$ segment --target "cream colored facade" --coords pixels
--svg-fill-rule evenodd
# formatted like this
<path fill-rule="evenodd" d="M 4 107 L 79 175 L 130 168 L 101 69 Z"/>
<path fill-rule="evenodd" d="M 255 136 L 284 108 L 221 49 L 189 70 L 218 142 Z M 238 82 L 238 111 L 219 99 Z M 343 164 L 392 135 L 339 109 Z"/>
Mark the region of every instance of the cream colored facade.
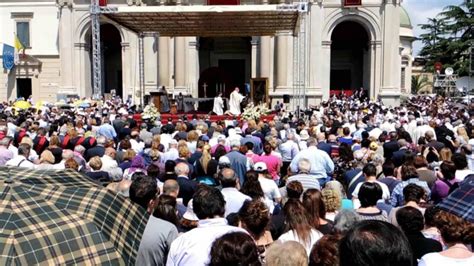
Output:
<path fill-rule="evenodd" d="M 310 0 L 306 21 L 306 57 L 308 64 L 306 79 L 307 104 L 314 104 L 329 97 L 331 85 L 331 75 L 333 68 L 340 68 L 343 74 L 350 70 L 351 84 L 359 84 L 369 91 L 371 98 L 380 97 L 389 104 L 397 104 L 401 92 L 409 92 L 411 72 L 413 34 L 410 23 L 401 23 L 407 16 L 401 7 L 401 0 L 364 0 L 361 7 L 343 8 L 340 0 Z M 35 68 L 19 66 L 14 73 L 0 75 L 0 84 L 5 84 L 9 77 L 9 89 L 0 93 L 1 100 L 14 99 L 17 95 L 15 79 L 23 74 L 33 79 L 33 98 L 56 101 L 56 93 L 88 97 L 92 96 L 89 0 L 30 1 L 22 0 L 0 2 L 0 36 L 13 36 L 14 28 L 11 16 L 13 12 L 32 12 L 35 20 L 31 22 L 32 42 L 32 51 L 26 51 L 40 62 L 40 66 Z M 285 94 L 293 95 L 293 54 L 293 36 L 251 36 L 237 41 L 246 41 L 238 46 L 233 38 L 208 40 L 211 48 L 206 52 L 204 39 L 198 36 L 188 37 L 145 37 L 145 82 L 146 94 L 160 86 L 167 86 L 169 92 L 189 94 L 195 97 L 202 97 L 202 88 L 199 84 L 199 80 L 206 68 L 218 67 L 223 62 L 240 62 L 246 66 L 241 75 L 244 83 L 249 83 L 251 78 L 268 77 L 269 94 L 272 101 L 281 100 Z M 103 53 L 105 74 L 103 92 L 115 90 L 125 98 L 131 95 L 135 100 L 139 90 L 138 47 L 137 34 L 103 17 L 102 25 L 108 25 L 106 35 L 103 39 L 103 46 L 107 47 Z M 359 57 L 359 66 L 352 65 L 348 62 L 332 62 L 331 55 L 344 59 L 344 53 L 338 54 L 332 53 L 332 33 L 342 22 L 354 22 L 363 28 L 367 35 L 367 42 Z M 108 0 L 109 5 L 170 5 L 170 1 Z M 172 4 L 201 5 L 206 1 L 177 1 Z M 0 41 L 12 44 L 12 37 Z M 255 4 L 249 1 L 240 1 L 244 4 Z M 47 11 L 39 12 L 39 5 Z M 269 4 L 258 0 L 256 4 Z M 45 38 L 49 38 L 48 42 L 39 42 Z M 226 92 L 230 93 L 231 88 L 226 88 Z"/>

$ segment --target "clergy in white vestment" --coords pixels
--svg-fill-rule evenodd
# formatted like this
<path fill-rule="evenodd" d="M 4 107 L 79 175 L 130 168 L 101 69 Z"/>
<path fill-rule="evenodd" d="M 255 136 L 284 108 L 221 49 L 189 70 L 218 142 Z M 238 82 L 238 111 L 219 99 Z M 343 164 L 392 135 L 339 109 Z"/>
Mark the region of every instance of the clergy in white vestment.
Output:
<path fill-rule="evenodd" d="M 244 97 L 243 95 L 239 93 L 239 89 L 237 86 L 234 91 L 230 94 L 229 106 L 229 110 L 231 114 L 235 115 L 239 115 L 241 114 L 240 103 L 243 101 Z"/>
<path fill-rule="evenodd" d="M 224 103 L 222 97 L 222 93 L 219 93 L 214 99 L 213 108 L 213 112 L 218 115 L 223 115 L 224 112 L 223 111 Z"/>

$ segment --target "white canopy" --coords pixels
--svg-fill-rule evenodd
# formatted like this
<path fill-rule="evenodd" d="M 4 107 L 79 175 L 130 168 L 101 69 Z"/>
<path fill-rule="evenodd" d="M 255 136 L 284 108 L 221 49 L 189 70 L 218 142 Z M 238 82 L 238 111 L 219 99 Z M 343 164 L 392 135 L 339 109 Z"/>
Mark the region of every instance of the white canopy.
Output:
<path fill-rule="evenodd" d="M 115 12 L 105 14 L 108 18 L 133 31 L 139 33 L 148 33 L 155 32 L 162 36 L 200 36 L 204 37 L 233 36 L 272 36 L 283 33 L 295 33 L 298 26 L 298 5 L 243 5 L 221 6 L 204 5 L 188 6 L 119 6 Z"/>

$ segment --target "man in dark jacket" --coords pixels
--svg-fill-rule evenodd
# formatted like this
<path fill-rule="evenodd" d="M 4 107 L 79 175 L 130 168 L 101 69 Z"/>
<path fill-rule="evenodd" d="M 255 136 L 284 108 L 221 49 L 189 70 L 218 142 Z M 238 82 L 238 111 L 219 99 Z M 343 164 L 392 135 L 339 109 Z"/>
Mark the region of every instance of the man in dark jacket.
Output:
<path fill-rule="evenodd" d="M 407 237 L 410 243 L 413 253 L 413 260 L 415 262 L 427 253 L 438 252 L 442 251 L 442 246 L 438 241 L 431 239 L 425 237 L 421 232 L 424 227 L 424 223 L 423 216 L 420 210 L 410 206 L 406 206 L 396 211 L 396 218 L 398 223 L 403 231 Z"/>
<path fill-rule="evenodd" d="M 397 133 L 395 132 L 390 132 L 389 137 L 390 137 L 390 141 L 383 144 L 384 158 L 387 159 L 391 159 L 393 155 L 393 153 L 399 150 L 399 147 L 397 139 Z"/>
<path fill-rule="evenodd" d="M 192 198 L 197 189 L 198 185 L 198 183 L 194 181 L 189 179 L 188 174 L 189 176 L 189 167 L 187 163 L 185 162 L 181 162 L 176 165 L 175 170 L 175 171 L 177 175 L 177 181 L 179 185 L 179 191 L 178 198 L 183 198 L 183 203 L 186 207 L 188 203 Z"/>

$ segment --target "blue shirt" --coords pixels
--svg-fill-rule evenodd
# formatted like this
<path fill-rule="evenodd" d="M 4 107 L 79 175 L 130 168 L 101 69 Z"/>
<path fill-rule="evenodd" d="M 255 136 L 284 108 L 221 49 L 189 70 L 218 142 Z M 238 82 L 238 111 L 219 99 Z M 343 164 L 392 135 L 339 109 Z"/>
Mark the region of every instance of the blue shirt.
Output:
<path fill-rule="evenodd" d="M 290 167 L 293 173 L 298 173 L 298 163 L 300 159 L 304 158 L 310 160 L 311 167 L 310 174 L 315 175 L 316 178 L 326 178 L 328 173 L 332 173 L 334 170 L 334 164 L 333 162 L 327 153 L 323 151 L 318 149 L 314 146 L 311 146 L 306 149 L 301 151 L 295 156 L 291 162 Z"/>
<path fill-rule="evenodd" d="M 118 136 L 113 126 L 109 124 L 104 124 L 100 126 L 97 131 L 97 136 L 103 136 L 107 138 L 108 139 L 113 139 Z"/>
<path fill-rule="evenodd" d="M 391 204 L 393 207 L 397 207 L 403 205 L 404 203 L 403 189 L 408 185 L 413 183 L 421 187 L 426 191 L 428 198 L 430 197 L 430 190 L 426 181 L 422 181 L 417 178 L 412 178 L 405 181 L 401 181 L 394 189 L 391 196 Z"/>
<path fill-rule="evenodd" d="M 281 144 L 280 143 L 279 150 L 280 152 L 282 157 L 282 161 L 285 162 L 291 162 L 294 157 L 296 156 L 299 151 L 299 148 L 297 143 L 292 140 L 287 140 L 287 141 Z"/>

